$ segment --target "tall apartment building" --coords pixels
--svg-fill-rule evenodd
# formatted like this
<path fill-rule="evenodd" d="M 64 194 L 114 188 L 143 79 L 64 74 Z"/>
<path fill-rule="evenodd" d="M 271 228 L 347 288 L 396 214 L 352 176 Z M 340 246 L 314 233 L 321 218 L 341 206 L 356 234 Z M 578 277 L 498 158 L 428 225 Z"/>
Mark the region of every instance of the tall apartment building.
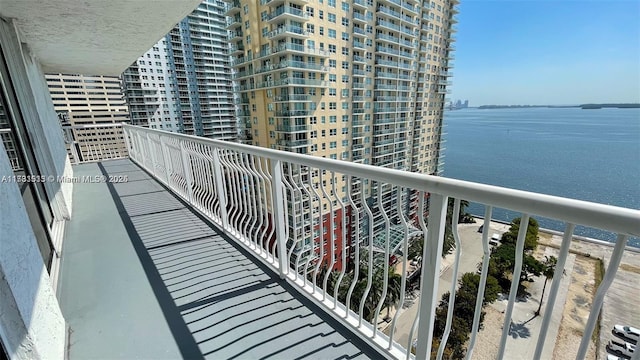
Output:
<path fill-rule="evenodd" d="M 457 0 L 416 1 L 412 0 L 320 0 L 313 2 L 302 0 L 265 0 L 257 1 L 231 0 L 227 9 L 229 37 L 236 89 L 240 94 L 238 115 L 247 141 L 253 145 L 427 174 L 438 174 L 441 169 L 442 117 L 452 58 L 451 53 Z M 351 195 L 359 199 L 362 192 L 367 201 L 381 199 L 388 216 L 396 219 L 398 189 L 378 189 L 374 184 L 355 181 L 350 186 Z M 290 234 L 299 231 L 306 234 L 311 232 L 304 211 L 290 215 Z M 406 193 L 402 198 L 411 220 L 416 221 L 417 194 Z M 331 187 L 333 182 L 337 183 L 336 189 L 345 189 L 345 178 L 324 180 L 322 186 Z M 373 219 L 374 232 L 385 226 L 381 212 L 375 212 Z M 349 206 L 333 206 L 333 216 L 340 218 L 343 211 L 351 218 Z M 368 231 L 367 222 L 351 226 L 352 231 Z M 327 214 L 332 205 L 324 203 L 320 212 Z M 319 237 L 317 224 L 314 228 L 315 238 Z M 309 205 L 302 198 L 302 210 Z M 336 256 L 344 249 L 334 248 Z M 313 182 L 320 181 L 316 173 Z M 346 191 L 339 191 L 339 196 L 344 196 Z M 309 237 L 301 246 L 310 243 Z"/>
<path fill-rule="evenodd" d="M 73 162 L 78 155 L 80 160 L 85 159 L 93 153 L 100 150 L 92 147 L 99 142 L 103 142 L 111 136 L 116 144 L 116 138 L 122 135 L 121 131 L 107 125 L 116 123 L 129 122 L 129 110 L 125 100 L 121 84 L 121 79 L 117 77 L 70 74 L 47 74 L 45 76 L 55 109 L 61 122 L 65 126 L 65 135 L 69 153 Z M 119 153 L 126 154 L 126 149 L 120 145 Z"/>
<path fill-rule="evenodd" d="M 126 96 L 130 107 L 132 124 L 218 139 L 234 140 L 238 138 L 228 53 L 228 47 L 225 17 L 225 3 L 217 0 L 204 0 L 197 9 L 181 21 L 164 37 L 125 71 L 123 77 Z"/>

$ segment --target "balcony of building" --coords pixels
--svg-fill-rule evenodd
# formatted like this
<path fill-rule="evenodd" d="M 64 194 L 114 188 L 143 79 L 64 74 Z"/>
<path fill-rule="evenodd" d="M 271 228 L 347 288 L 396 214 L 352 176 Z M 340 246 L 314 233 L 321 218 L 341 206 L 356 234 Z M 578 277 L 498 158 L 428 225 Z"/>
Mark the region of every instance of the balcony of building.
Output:
<path fill-rule="evenodd" d="M 299 26 L 291 25 L 283 25 L 278 27 L 274 30 L 270 31 L 266 36 L 269 40 L 273 40 L 274 41 L 286 38 L 292 38 L 305 39 L 309 36 L 309 32 L 308 32 Z"/>
<path fill-rule="evenodd" d="M 293 153 L 311 144 L 308 138 L 283 137 L 277 145 L 292 151 L 287 152 L 127 125 L 89 126 L 64 132 L 54 117 L 39 116 L 32 91 L 44 90 L 40 94 L 46 100 L 46 88 L 36 88 L 38 67 L 20 68 L 33 59 L 13 51 L 21 42 L 6 39 L 5 34 L 18 35 L 0 18 L 0 51 L 10 67 L 0 64 L 3 91 L 0 101 L 3 112 L 17 117 L 7 98 L 24 113 L 29 136 L 13 127 L 9 131 L 19 142 L 33 137 L 27 165 L 33 160 L 58 181 L 42 182 L 55 197 L 45 204 L 48 208 L 69 207 L 67 217 L 49 230 L 64 240 L 51 256 L 61 259 L 59 270 L 48 268 L 40 255 L 34 227 L 17 183 L 0 185 L 1 288 L 0 341 L 9 358 L 85 359 L 90 358 L 371 358 L 426 359 L 439 350 L 433 336 L 436 311 L 443 290 L 456 294 L 456 280 L 445 282 L 441 256 L 449 197 L 459 206 L 461 198 L 484 205 L 486 222 L 481 238 L 482 262 L 479 291 L 484 291 L 489 258 L 489 223 L 494 206 L 520 212 L 525 220 L 531 215 L 543 216 L 567 223 L 554 276 L 551 280 L 543 317 L 538 318 L 531 358 L 546 358 L 555 341 L 558 324 L 552 317 L 562 303 L 559 293 L 575 223 L 614 232 L 618 238 L 605 252 L 606 274 L 592 302 L 584 307 L 590 312 L 576 356 L 583 359 L 607 296 L 610 288 L 624 280 L 621 262 L 629 236 L 639 236 L 639 211 Z M 505 351 L 520 351 L 510 324 L 518 304 L 514 290 L 504 301 L 504 326 L 497 344 L 498 358 L 509 358 Z M 304 199 L 315 235 L 302 228 L 289 232 L 289 220 L 297 218 L 295 199 Z M 0 177 L 15 176 L 15 161 L 0 142 Z M 391 299 L 389 256 L 398 257 L 399 297 Z M 329 248 L 351 249 L 312 256 L 298 252 L 309 238 L 321 252 L 325 240 Z M 422 239 L 424 245 L 420 262 L 394 252 L 408 253 L 409 239 Z M 409 139 L 392 135 L 374 143 L 375 151 L 390 143 L 401 152 Z M 419 263 L 421 275 L 414 278 L 422 296 L 411 299 L 409 270 Z M 353 255 L 353 265 L 367 267 L 383 280 L 374 282 L 373 272 L 358 279 L 348 266 Z M 406 156 L 383 157 L 382 165 L 402 168 Z M 475 352 L 480 326 L 475 321 L 467 351 Z M 159 18 L 167 12 L 146 3 L 139 10 L 151 11 Z M 483 295 L 477 295 L 473 313 L 480 319 Z M 7 83 L 6 73 L 33 86 L 28 92 L 20 82 Z M 521 273 L 522 255 L 515 256 L 514 279 Z M 524 247 L 526 227 L 522 227 L 515 244 Z M 108 71 L 123 70 L 130 53 Z M 409 191 L 418 205 L 407 211 Z M 43 64 L 72 74 L 74 68 Z M 37 108 L 45 114 L 54 107 L 49 103 Z M 461 261 L 452 261 L 448 270 L 464 266 Z M 449 315 L 443 321 L 450 330 L 454 319 Z M 33 25 L 42 26 L 47 17 L 38 17 Z M 625 302 L 614 297 L 608 303 L 618 306 Z M 63 160 L 50 167 L 47 159 Z M 58 292 L 54 294 L 53 278 L 57 278 Z M 29 166 L 19 170 L 34 176 Z M 401 311 L 411 301 L 413 311 Z M 188 12 L 180 6 L 171 13 Z M 323 273 L 323 264 L 335 271 Z M 166 19 L 166 28 L 173 26 L 172 19 Z M 129 17 L 121 26 L 135 22 Z"/>
<path fill-rule="evenodd" d="M 267 14 L 265 20 L 268 22 L 274 22 L 283 20 L 302 21 L 308 21 L 309 15 L 300 7 L 288 6 L 279 6 L 272 11 L 271 13 Z"/>

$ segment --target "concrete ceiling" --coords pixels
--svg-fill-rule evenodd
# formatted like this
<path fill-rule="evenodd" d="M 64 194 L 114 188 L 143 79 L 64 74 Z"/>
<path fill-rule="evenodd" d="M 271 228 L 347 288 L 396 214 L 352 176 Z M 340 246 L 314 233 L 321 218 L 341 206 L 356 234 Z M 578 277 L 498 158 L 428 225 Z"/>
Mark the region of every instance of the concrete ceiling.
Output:
<path fill-rule="evenodd" d="M 40 62 L 45 73 L 73 73 L 99 75 L 118 75 L 166 34 L 170 29 L 198 6 L 202 0 L 0 0 L 0 16 L 6 19 L 14 19 L 17 23 L 23 42 L 27 43 Z"/>

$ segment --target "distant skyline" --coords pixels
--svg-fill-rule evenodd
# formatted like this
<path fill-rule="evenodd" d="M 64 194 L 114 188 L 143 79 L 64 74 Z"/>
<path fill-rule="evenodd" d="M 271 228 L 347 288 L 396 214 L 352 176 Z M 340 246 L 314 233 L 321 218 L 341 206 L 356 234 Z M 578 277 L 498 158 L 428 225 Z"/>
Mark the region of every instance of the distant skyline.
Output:
<path fill-rule="evenodd" d="M 460 9 L 456 46 L 452 91 L 448 99 L 469 99 L 471 106 L 490 104 L 514 105 L 519 104 L 569 105 L 587 103 L 607 103 L 640 102 L 640 1 L 581 0 L 529 1 L 506 0 L 502 1 L 464 0 L 459 5 Z"/>

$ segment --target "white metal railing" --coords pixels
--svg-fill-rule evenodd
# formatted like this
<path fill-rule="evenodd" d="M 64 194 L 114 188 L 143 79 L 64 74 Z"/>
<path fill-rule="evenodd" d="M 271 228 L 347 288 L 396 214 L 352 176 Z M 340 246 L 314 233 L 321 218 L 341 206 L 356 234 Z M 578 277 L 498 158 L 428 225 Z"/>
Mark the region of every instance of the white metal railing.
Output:
<path fill-rule="evenodd" d="M 448 198 L 454 198 L 456 209 L 460 206 L 460 199 L 486 204 L 485 221 L 482 242 L 484 253 L 480 282 L 467 358 L 471 357 L 476 341 L 488 270 L 489 252 L 489 225 L 493 206 L 522 212 L 523 224 L 532 215 L 562 220 L 566 227 L 534 358 L 538 358 L 547 342 L 547 334 L 572 236 L 574 225 L 579 224 L 619 233 L 606 274 L 597 291 L 576 359 L 584 358 L 604 297 L 616 274 L 628 236 L 640 236 L 640 211 L 510 189 L 263 148 L 166 132 L 123 124 L 125 140 L 130 158 L 219 226 L 228 234 L 273 268 L 300 291 L 313 298 L 383 352 L 400 359 L 414 358 L 410 350 L 416 337 L 415 358 L 428 359 L 432 353 L 432 343 L 439 278 Z M 420 286 L 422 293 L 407 339 L 399 344 L 399 311 L 392 316 L 389 335 L 383 333 L 374 325 L 386 306 L 395 303 L 400 310 L 410 300 L 406 294 L 409 260 L 405 256 L 401 261 L 400 285 L 389 271 L 389 258 L 394 245 L 407 255 L 411 235 L 416 227 L 422 230 L 424 242 Z M 517 280 L 512 283 L 499 349 L 499 358 L 503 357 L 516 295 Z M 400 229 L 401 245 L 391 244 L 391 228 Z M 521 226 L 516 249 L 523 249 L 527 226 Z M 522 251 L 518 251 L 513 279 L 518 279 L 522 261 Z M 446 343 L 452 320 L 449 311 L 442 345 Z M 458 272 L 459 245 L 455 254 L 454 273 Z M 389 299 L 398 285 L 400 298 Z M 451 294 L 456 293 L 456 281 L 452 281 Z M 453 230 L 455 239 L 459 243 L 457 230 Z M 325 266 L 335 271 L 322 271 Z"/>
<path fill-rule="evenodd" d="M 80 125 L 62 125 L 64 138 L 68 154 L 72 163 L 94 162 L 109 159 L 127 158 L 127 148 L 124 141 L 123 131 L 121 123 L 110 123 L 108 124 Z"/>
<path fill-rule="evenodd" d="M 0 128 L 0 140 L 3 144 L 6 152 L 9 159 L 10 165 L 13 171 L 18 171 L 23 170 L 18 156 L 17 144 L 10 128 Z"/>

